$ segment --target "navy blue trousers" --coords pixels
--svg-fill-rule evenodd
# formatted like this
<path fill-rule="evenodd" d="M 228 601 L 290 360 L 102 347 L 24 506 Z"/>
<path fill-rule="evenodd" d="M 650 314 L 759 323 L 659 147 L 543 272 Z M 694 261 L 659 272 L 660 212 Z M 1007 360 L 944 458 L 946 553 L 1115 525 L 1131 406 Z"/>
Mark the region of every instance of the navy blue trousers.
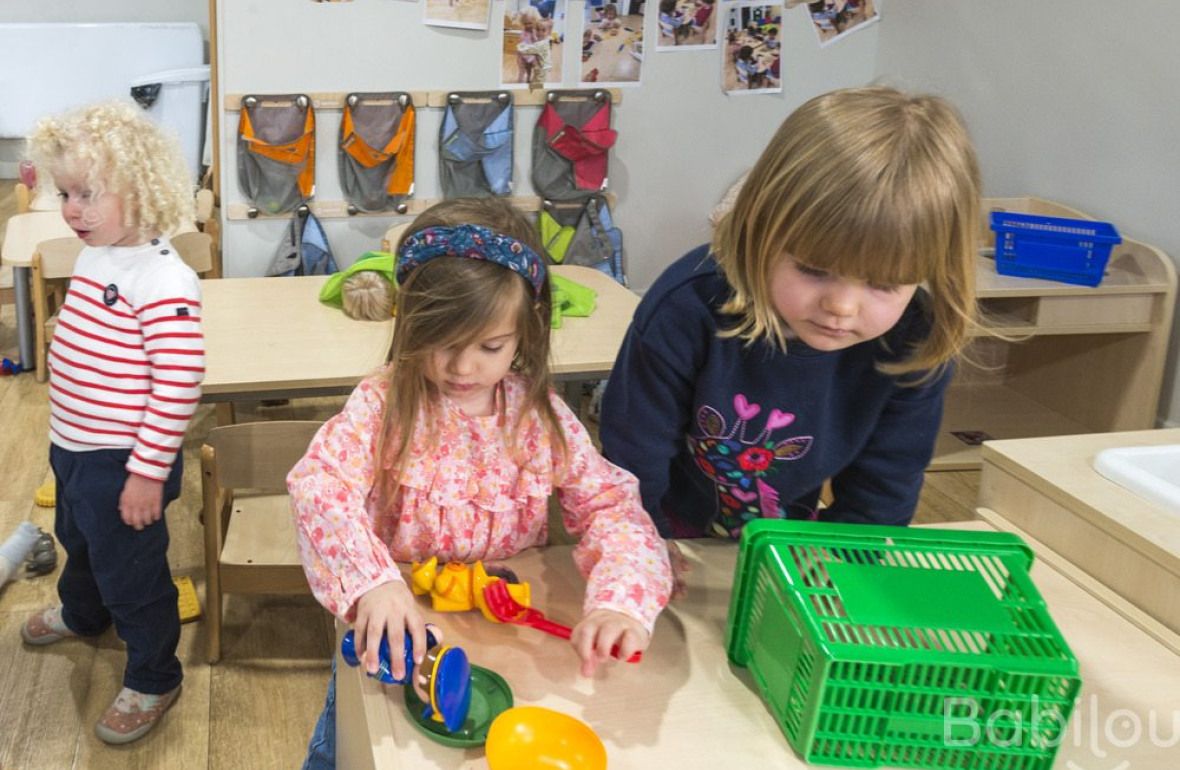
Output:
<path fill-rule="evenodd" d="M 117 633 L 126 645 L 128 658 L 122 685 L 147 694 L 165 694 L 179 685 L 184 675 L 176 653 L 180 632 L 177 592 L 167 562 L 169 536 L 164 518 L 138 531 L 122 522 L 118 502 L 129 472 L 124 468 L 131 450 L 69 451 L 51 444 L 50 463 L 56 478 L 55 532 L 67 556 L 58 583 L 64 624 L 81 636 L 98 635 L 113 623 Z M 180 495 L 182 460 L 179 454 L 164 485 L 163 503 L 165 507 Z"/>

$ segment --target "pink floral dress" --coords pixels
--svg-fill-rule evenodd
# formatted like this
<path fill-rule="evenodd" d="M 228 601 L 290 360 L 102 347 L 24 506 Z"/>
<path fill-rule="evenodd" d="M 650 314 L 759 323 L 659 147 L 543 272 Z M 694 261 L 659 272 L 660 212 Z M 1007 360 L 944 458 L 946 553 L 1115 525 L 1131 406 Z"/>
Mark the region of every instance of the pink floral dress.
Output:
<path fill-rule="evenodd" d="M 642 507 L 636 477 L 605 460 L 593 446 L 586 430 L 559 396 L 549 395 L 570 448 L 565 464 L 559 464 L 549 436 L 535 419 L 526 421 L 523 438 L 528 468 L 513 461 L 500 424 L 513 425 L 524 404 L 525 382 L 512 374 L 502 382 L 503 416 L 470 417 L 445 399 L 437 437 L 427 436 L 424 417 L 416 423 L 407 470 L 392 507 L 382 510 L 373 491 L 376 447 L 385 407 L 383 385 L 378 375 L 360 382 L 341 412 L 323 426 L 287 479 L 303 564 L 314 595 L 331 612 L 348 623 L 354 618 L 356 601 L 381 583 L 403 579 L 396 563 L 438 557 L 440 561 L 503 560 L 529 547 L 547 543 L 547 498 L 556 490 L 566 529 L 581 539 L 574 551 L 575 562 L 587 582 L 583 610 L 608 609 L 625 613 L 641 621 L 650 632 L 673 587 L 665 545 Z"/>

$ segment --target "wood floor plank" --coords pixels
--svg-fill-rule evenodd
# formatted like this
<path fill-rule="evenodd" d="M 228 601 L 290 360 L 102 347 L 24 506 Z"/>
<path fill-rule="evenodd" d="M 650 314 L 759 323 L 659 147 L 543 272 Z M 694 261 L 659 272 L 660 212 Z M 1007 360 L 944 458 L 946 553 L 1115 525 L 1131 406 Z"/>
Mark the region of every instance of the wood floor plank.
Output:
<path fill-rule="evenodd" d="M 217 705 L 210 715 L 210 766 L 225 770 L 277 770 L 300 766 L 305 755 L 306 747 L 326 694 L 334 636 L 330 616 L 309 597 L 277 597 L 229 596 L 226 601 L 222 660 L 212 668 L 210 698 Z M 249 745 L 248 753 L 240 749 Z"/>

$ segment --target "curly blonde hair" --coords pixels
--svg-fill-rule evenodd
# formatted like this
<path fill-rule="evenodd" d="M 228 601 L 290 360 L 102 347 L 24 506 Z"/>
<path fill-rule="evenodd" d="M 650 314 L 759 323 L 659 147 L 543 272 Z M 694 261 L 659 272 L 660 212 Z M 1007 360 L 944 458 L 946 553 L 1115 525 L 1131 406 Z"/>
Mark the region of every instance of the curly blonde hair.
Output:
<path fill-rule="evenodd" d="M 149 119 L 144 112 L 130 103 L 112 101 L 94 104 L 40 120 L 29 140 L 29 153 L 37 167 L 55 177 L 62 173 L 80 173 L 87 181 L 94 196 L 109 192 L 122 198 L 124 225 L 142 234 L 173 233 L 180 225 L 193 219 L 195 214 L 194 187 L 178 140 Z"/>
<path fill-rule="evenodd" d="M 931 298 L 932 330 L 903 360 L 881 365 L 879 370 L 892 375 L 915 373 L 917 383 L 932 377 L 961 351 L 977 323 L 974 280 L 980 213 L 980 171 L 971 140 L 959 114 L 947 101 L 931 95 L 909 95 L 892 88 L 878 86 L 832 91 L 805 102 L 784 121 L 739 189 L 732 209 L 719 218 L 711 245 L 733 292 L 721 310 L 737 318 L 734 326 L 721 334 L 751 342 L 763 339 L 785 351 L 789 332 L 774 309 L 769 290 L 771 272 L 786 254 L 819 269 L 880 284 L 923 284 Z"/>

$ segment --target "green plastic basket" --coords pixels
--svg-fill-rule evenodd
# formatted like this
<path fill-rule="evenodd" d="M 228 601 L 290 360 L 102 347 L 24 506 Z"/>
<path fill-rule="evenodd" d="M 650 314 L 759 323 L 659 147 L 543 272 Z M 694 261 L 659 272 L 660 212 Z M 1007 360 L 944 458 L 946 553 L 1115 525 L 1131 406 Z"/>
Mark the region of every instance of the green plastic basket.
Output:
<path fill-rule="evenodd" d="M 1077 663 L 1028 575 L 1033 553 L 1017 536 L 1005 533 L 756 519 L 744 528 L 729 609 L 726 650 L 732 663 L 749 669 L 766 703 L 793 748 L 809 763 L 862 767 L 886 766 L 983 770 L 1049 770 L 1081 687 Z"/>

